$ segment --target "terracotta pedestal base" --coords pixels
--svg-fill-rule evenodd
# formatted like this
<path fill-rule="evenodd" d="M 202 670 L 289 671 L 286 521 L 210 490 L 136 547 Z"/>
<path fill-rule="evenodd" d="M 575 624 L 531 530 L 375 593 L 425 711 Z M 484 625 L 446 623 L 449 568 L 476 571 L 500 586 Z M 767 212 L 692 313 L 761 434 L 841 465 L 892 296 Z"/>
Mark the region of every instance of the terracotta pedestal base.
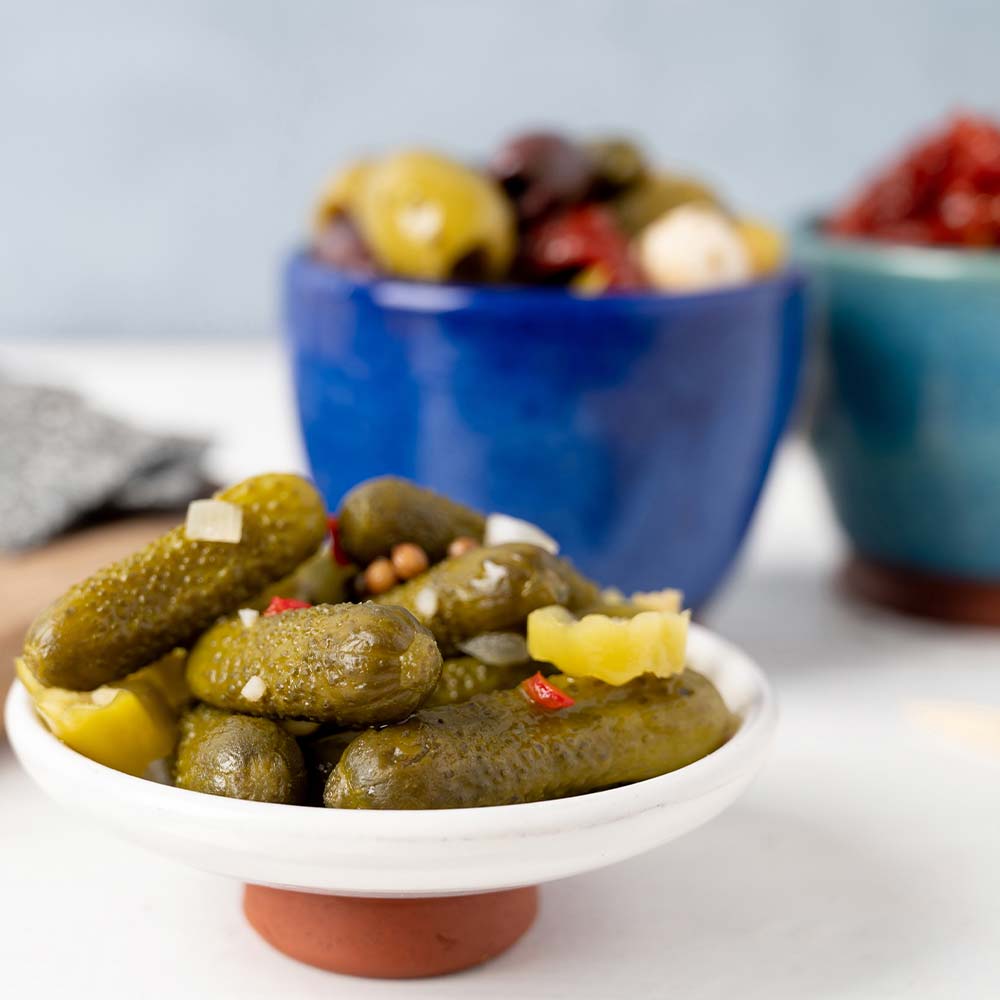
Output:
<path fill-rule="evenodd" d="M 856 554 L 844 569 L 843 580 L 846 588 L 858 597 L 909 614 L 959 623 L 994 626 L 1000 626 L 1000 583 L 987 583 L 940 576 L 879 562 Z"/>
<path fill-rule="evenodd" d="M 251 926 L 274 947 L 296 960 L 330 971 L 373 978 L 411 978 L 433 976 L 455 972 L 491 959 L 512 946 L 533 924 L 538 910 L 538 888 L 532 887 L 470 896 L 406 899 L 363 898 L 316 894 L 246 885 L 243 910 Z"/>

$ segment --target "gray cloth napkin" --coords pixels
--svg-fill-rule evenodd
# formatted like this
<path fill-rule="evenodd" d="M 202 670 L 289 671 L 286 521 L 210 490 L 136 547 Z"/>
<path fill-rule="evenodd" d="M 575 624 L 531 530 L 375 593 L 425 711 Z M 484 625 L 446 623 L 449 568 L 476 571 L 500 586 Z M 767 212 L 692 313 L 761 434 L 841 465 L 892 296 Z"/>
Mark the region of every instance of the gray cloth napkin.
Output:
<path fill-rule="evenodd" d="M 16 383 L 0 378 L 0 549 L 12 550 L 38 545 L 94 513 L 115 515 L 144 510 L 175 509 L 205 492 L 206 482 L 200 465 L 208 442 L 198 439 L 149 433 L 92 409 L 76 394 L 65 389 Z"/>

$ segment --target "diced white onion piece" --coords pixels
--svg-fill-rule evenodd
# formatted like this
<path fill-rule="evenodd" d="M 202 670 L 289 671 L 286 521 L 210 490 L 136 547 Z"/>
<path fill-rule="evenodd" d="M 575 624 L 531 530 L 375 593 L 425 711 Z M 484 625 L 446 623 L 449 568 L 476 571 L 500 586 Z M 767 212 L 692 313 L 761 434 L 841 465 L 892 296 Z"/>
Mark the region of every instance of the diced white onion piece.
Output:
<path fill-rule="evenodd" d="M 432 587 L 428 586 L 421 589 L 416 595 L 414 601 L 414 606 L 421 617 L 425 619 L 431 619 L 436 613 L 438 608 L 439 602 L 437 591 Z"/>
<path fill-rule="evenodd" d="M 247 700 L 253 702 L 259 701 L 266 693 L 267 687 L 263 679 L 258 675 L 253 675 L 246 683 L 241 691 L 241 696 Z"/>
<path fill-rule="evenodd" d="M 244 608 L 238 610 L 238 616 L 244 627 L 249 628 L 253 626 L 260 616 L 260 612 L 256 609 Z"/>
<path fill-rule="evenodd" d="M 524 663 L 530 659 L 525 638 L 521 634 L 505 632 L 482 633 L 457 645 L 460 650 L 490 666 L 501 667 Z"/>
<path fill-rule="evenodd" d="M 470 585 L 480 593 L 490 595 L 496 592 L 500 583 L 505 579 L 507 572 L 505 567 L 489 559 L 484 559 L 482 566 L 482 576 L 474 578 L 470 581 Z"/>
<path fill-rule="evenodd" d="M 241 540 L 243 511 L 240 506 L 224 501 L 213 499 L 191 501 L 188 507 L 185 528 L 186 536 L 192 540 L 229 543 L 234 544 Z"/>
<path fill-rule="evenodd" d="M 553 554 L 558 554 L 559 546 L 555 539 L 531 522 L 504 514 L 492 513 L 486 519 L 484 535 L 484 545 L 489 546 L 511 543 L 526 543 L 535 545 Z"/>
<path fill-rule="evenodd" d="M 119 689 L 108 687 L 99 687 L 91 693 L 91 699 L 92 703 L 99 707 L 105 707 L 111 703 L 116 697 Z"/>

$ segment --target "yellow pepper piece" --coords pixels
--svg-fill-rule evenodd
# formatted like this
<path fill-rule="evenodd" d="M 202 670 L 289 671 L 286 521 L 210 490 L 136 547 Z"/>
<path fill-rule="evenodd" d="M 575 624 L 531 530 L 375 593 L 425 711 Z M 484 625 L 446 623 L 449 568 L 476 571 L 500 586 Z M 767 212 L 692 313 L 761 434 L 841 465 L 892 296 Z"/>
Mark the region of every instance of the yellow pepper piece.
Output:
<path fill-rule="evenodd" d="M 690 612 L 643 611 L 628 619 L 600 614 L 589 614 L 578 620 L 562 606 L 551 606 L 531 612 L 527 621 L 527 640 L 529 653 L 534 660 L 551 663 L 567 675 L 593 677 L 613 685 L 621 685 L 644 673 L 665 677 L 681 672 L 685 665 L 686 642 Z"/>
<path fill-rule="evenodd" d="M 630 602 L 644 611 L 661 611 L 675 613 L 681 612 L 683 596 L 682 591 L 675 589 L 664 589 L 659 591 L 645 592 L 633 592 Z"/>
<path fill-rule="evenodd" d="M 173 753 L 177 736 L 177 713 L 191 699 L 183 676 L 185 655 L 179 650 L 117 682 L 86 692 L 44 686 L 34 676 L 22 659 L 16 662 L 17 675 L 33 699 L 36 709 L 54 735 L 72 749 L 97 762 L 125 773 L 141 776 L 152 762 Z"/>
<path fill-rule="evenodd" d="M 611 281 L 611 274 L 606 265 L 599 262 L 582 269 L 571 281 L 570 287 L 574 293 L 583 296 L 599 295 L 609 288 Z"/>
<path fill-rule="evenodd" d="M 740 219 L 735 222 L 736 229 L 749 255 L 752 273 L 758 276 L 769 274 L 777 270 L 782 266 L 786 255 L 785 240 L 781 233 L 761 222 L 751 219 Z"/>

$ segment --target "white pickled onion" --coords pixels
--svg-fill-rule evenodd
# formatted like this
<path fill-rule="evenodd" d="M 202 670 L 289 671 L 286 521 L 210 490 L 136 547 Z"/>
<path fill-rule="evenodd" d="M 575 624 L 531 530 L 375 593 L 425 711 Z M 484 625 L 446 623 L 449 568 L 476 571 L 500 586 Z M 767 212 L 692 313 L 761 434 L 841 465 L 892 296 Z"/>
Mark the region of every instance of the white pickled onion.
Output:
<path fill-rule="evenodd" d="M 503 667 L 527 662 L 530 658 L 525 637 L 519 634 L 506 632 L 482 633 L 457 645 L 460 650 L 489 666 Z"/>
<path fill-rule="evenodd" d="M 511 543 L 526 543 L 535 545 L 553 554 L 558 554 L 559 546 L 556 540 L 536 525 L 528 521 L 500 513 L 491 513 L 486 519 L 484 535 L 484 545 L 489 546 Z"/>

